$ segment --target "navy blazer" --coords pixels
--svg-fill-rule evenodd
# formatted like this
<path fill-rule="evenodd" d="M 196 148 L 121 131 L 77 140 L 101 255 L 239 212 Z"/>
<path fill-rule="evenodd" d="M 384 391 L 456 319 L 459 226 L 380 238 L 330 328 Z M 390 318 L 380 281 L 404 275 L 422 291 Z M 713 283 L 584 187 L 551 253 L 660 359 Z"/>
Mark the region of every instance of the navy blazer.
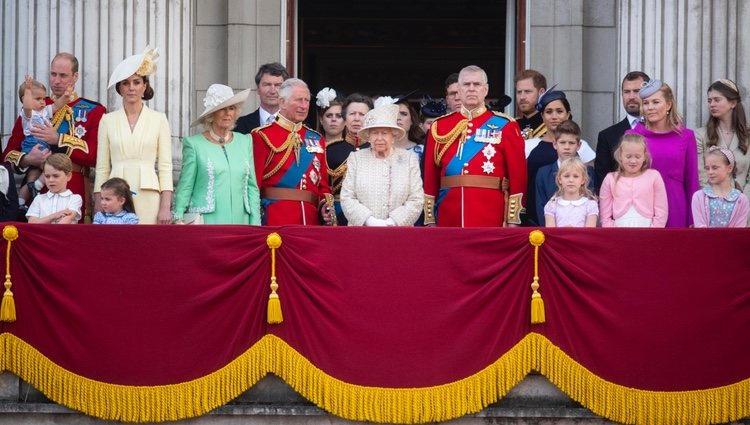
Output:
<path fill-rule="evenodd" d="M 249 134 L 252 130 L 260 126 L 260 110 L 259 108 L 250 114 L 240 117 L 237 121 L 235 126 L 234 131 L 245 134 Z"/>
<path fill-rule="evenodd" d="M 544 207 L 558 189 L 556 181 L 556 176 L 559 169 L 557 159 L 553 163 L 542 167 L 538 170 L 535 181 L 536 209 L 539 226 L 545 226 Z M 595 177 L 593 168 L 587 165 L 586 169 L 589 180 L 588 188 L 593 190 Z"/>
<path fill-rule="evenodd" d="M 619 144 L 620 139 L 626 131 L 632 129 L 627 116 L 625 119 L 601 131 L 598 136 L 596 151 L 596 158 L 594 163 L 596 174 L 596 182 L 595 186 L 597 195 L 604 179 L 608 173 L 617 170 L 618 165 L 614 157 L 614 153 Z"/>

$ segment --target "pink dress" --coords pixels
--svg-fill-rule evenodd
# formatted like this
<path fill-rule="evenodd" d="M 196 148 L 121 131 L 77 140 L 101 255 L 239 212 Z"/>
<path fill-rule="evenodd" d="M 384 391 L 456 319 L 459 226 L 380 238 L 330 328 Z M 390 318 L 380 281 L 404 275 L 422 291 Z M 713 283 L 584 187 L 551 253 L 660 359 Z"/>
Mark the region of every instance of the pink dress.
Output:
<path fill-rule="evenodd" d="M 611 172 L 605 177 L 600 190 L 600 214 L 602 227 L 665 227 L 668 214 L 668 201 L 664 182 L 659 172 L 652 169 L 647 169 L 640 176 L 632 177 L 621 176 L 615 180 L 618 172 Z M 647 225 L 625 226 L 619 221 L 629 213 L 632 215 L 633 211 L 651 223 Z"/>

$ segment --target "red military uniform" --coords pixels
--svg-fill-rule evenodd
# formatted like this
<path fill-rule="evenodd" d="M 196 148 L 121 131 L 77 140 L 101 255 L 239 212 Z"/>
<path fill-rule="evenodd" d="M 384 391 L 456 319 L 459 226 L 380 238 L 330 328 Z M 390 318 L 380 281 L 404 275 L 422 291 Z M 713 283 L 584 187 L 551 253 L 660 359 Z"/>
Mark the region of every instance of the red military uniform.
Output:
<path fill-rule="evenodd" d="M 51 145 L 52 153 L 63 153 L 69 156 L 73 164 L 73 171 L 71 179 L 67 186 L 72 192 L 79 195 L 85 200 L 89 199 L 86 192 L 86 180 L 89 174 L 89 168 L 96 166 L 98 129 L 100 120 L 106 112 L 106 108 L 100 104 L 74 95 L 75 99 L 57 111 L 53 117 L 52 124 L 60 135 L 57 145 Z M 20 161 L 25 154 L 20 150 L 24 137 L 20 116 L 16 121 L 3 156 L 4 160 L 13 163 L 16 169 L 20 170 Z M 82 220 L 86 213 L 87 201 L 82 208 Z M 48 105 L 54 103 L 50 97 L 44 99 Z"/>
<path fill-rule="evenodd" d="M 261 194 L 262 223 L 266 225 L 278 225 L 291 224 L 320 225 L 319 207 L 328 197 L 332 200 L 326 167 L 325 148 L 324 138 L 318 133 L 300 123 L 296 124 L 279 115 L 275 121 L 252 131 L 255 169 Z"/>
<path fill-rule="evenodd" d="M 425 204 L 425 224 L 435 223 L 439 226 L 464 227 L 500 227 L 507 223 L 520 223 L 519 216 L 525 196 L 527 177 L 523 138 L 516 122 L 509 116 L 488 110 L 483 106 L 472 111 L 463 110 L 439 118 L 432 124 L 426 143 L 424 180 Z"/>

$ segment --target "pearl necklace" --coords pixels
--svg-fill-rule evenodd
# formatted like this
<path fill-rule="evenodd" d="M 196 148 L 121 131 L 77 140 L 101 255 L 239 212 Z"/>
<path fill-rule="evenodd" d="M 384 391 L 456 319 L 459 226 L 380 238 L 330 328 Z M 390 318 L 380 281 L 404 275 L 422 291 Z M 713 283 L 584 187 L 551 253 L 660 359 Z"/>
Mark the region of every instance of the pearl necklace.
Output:
<path fill-rule="evenodd" d="M 209 129 L 209 133 L 211 137 L 215 140 L 221 145 L 222 145 L 228 141 L 229 137 L 221 137 L 214 133 L 212 129 Z M 231 131 L 230 134 L 231 136 Z"/>

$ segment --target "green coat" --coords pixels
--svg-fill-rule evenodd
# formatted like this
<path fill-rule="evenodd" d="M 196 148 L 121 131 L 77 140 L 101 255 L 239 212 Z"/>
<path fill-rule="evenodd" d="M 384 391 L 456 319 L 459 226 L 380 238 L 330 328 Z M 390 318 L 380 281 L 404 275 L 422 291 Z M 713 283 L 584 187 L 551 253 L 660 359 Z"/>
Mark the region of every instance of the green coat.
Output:
<path fill-rule="evenodd" d="M 200 134 L 187 137 L 183 140 L 181 176 L 176 191 L 174 206 L 174 218 L 181 221 L 184 213 L 202 213 L 205 224 L 260 224 L 260 198 L 255 175 L 251 140 L 248 135 L 233 132 L 233 141 L 223 146 L 213 144 Z"/>

